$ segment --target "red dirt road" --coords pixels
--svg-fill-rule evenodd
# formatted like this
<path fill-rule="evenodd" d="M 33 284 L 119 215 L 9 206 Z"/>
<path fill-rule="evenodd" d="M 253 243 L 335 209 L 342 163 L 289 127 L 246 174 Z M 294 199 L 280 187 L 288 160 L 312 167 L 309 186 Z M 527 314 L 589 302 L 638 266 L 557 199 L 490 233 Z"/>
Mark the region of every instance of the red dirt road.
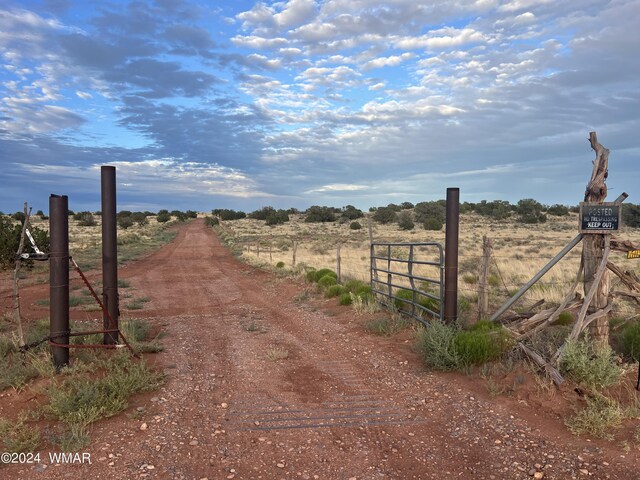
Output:
<path fill-rule="evenodd" d="M 305 300 L 304 285 L 274 276 L 238 262 L 200 219 L 184 226 L 174 241 L 149 257 L 122 269 L 119 275 L 150 300 L 142 315 L 167 335 L 162 339 L 166 351 L 151 356 L 166 372 L 169 380 L 161 390 L 135 399 L 125 414 L 96 424 L 91 431 L 91 464 L 53 466 L 47 457 L 37 466 L 0 468 L 1 478 L 190 479 L 501 479 L 640 478 L 640 465 L 637 450 L 626 453 L 619 445 L 573 437 L 559 420 L 537 413 L 535 405 L 522 400 L 520 406 L 487 396 L 485 390 L 459 375 L 427 373 L 405 339 L 383 339 L 364 332 L 363 317 L 356 317 L 352 310 L 312 295 Z M 288 358 L 273 358 L 286 351 Z"/>

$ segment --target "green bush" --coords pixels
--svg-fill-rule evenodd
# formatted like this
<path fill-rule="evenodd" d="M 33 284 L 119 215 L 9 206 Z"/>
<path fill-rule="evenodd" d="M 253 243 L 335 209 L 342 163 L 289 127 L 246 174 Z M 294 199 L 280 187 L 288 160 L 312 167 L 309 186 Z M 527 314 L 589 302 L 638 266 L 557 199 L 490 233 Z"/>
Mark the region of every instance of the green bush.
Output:
<path fill-rule="evenodd" d="M 337 279 L 337 275 L 333 270 L 325 268 L 315 271 L 314 277 L 314 281 L 317 282 L 323 277 L 327 275 L 333 276 L 336 280 Z"/>
<path fill-rule="evenodd" d="M 325 297 L 330 298 L 341 296 L 343 294 L 347 291 L 345 287 L 341 285 L 337 284 L 329 286 L 325 292 Z"/>
<path fill-rule="evenodd" d="M 362 225 L 359 222 L 355 221 L 353 222 L 351 222 L 349 228 L 352 230 L 357 230 L 362 229 Z"/>
<path fill-rule="evenodd" d="M 314 269 L 310 269 L 312 270 L 307 271 L 305 277 L 307 282 L 312 283 L 314 283 L 316 280 L 315 276 L 316 274 L 316 270 Z"/>
<path fill-rule="evenodd" d="M 219 219 L 216 217 L 206 217 L 205 220 L 205 225 L 212 227 L 211 226 L 219 225 Z"/>
<path fill-rule="evenodd" d="M 351 305 L 353 302 L 353 298 L 351 293 L 348 292 L 342 293 L 339 298 L 339 304 L 345 306 Z"/>
<path fill-rule="evenodd" d="M 562 312 L 561 312 L 557 319 L 554 323 L 554 325 L 569 325 L 573 323 L 574 319 L 573 320 L 573 315 L 568 311 L 564 311 Z"/>
<path fill-rule="evenodd" d="M 277 262 L 275 266 L 277 267 L 275 268 L 281 269 L 285 267 L 285 263 L 281 261 L 280 261 L 278 262 Z"/>
<path fill-rule="evenodd" d="M 329 274 L 327 274 L 320 278 L 317 283 L 320 287 L 324 288 L 328 288 L 329 287 L 337 284 L 337 278 Z"/>
<path fill-rule="evenodd" d="M 598 390 L 617 383 L 620 378 L 622 371 L 620 367 L 616 364 L 614 353 L 610 347 L 599 348 L 588 336 L 580 340 L 567 342 L 566 346 L 560 359 L 560 371 L 576 382 L 584 386 L 593 390 Z"/>
<path fill-rule="evenodd" d="M 640 322 L 636 322 L 631 324 L 626 325 L 622 331 L 622 349 L 625 356 L 634 361 L 640 361 Z"/>
<path fill-rule="evenodd" d="M 171 220 L 171 215 L 167 212 L 162 212 L 157 214 L 157 222 L 161 223 L 165 223 Z"/>
<path fill-rule="evenodd" d="M 458 325 L 447 325 L 439 320 L 430 323 L 428 327 L 421 327 L 417 330 L 416 337 L 416 345 L 417 349 L 421 355 L 426 366 L 438 370 L 446 371 L 459 369 L 462 365 L 462 360 L 457 350 L 455 339 L 459 331 Z"/>
<path fill-rule="evenodd" d="M 15 257 L 19 247 L 20 238 L 22 231 L 22 225 L 13 223 L 12 221 L 5 217 L 0 216 L 0 269 L 5 268 L 12 268 L 15 264 Z M 30 231 L 39 249 L 46 252 L 49 250 L 49 237 L 48 232 L 37 227 L 30 227 Z M 24 245 L 24 253 L 35 253 L 29 241 L 26 241 Z M 23 262 L 23 266 L 30 267 L 33 265 L 33 260 Z"/>
<path fill-rule="evenodd" d="M 429 218 L 423 222 L 423 228 L 426 230 L 434 231 L 438 231 L 442 229 L 444 224 L 443 223 L 443 222 L 436 218 Z"/>
<path fill-rule="evenodd" d="M 88 211 L 80 212 L 74 214 L 73 218 L 78 221 L 78 225 L 83 226 L 95 226 L 96 222 L 92 213 Z"/>
<path fill-rule="evenodd" d="M 404 310 L 411 311 L 412 307 L 411 301 L 413 301 L 413 291 L 406 289 L 400 289 L 395 294 L 396 298 L 393 303 L 398 310 Z M 435 312 L 439 311 L 438 301 L 421 294 L 416 293 L 416 303 L 421 306 Z M 371 293 L 370 288 L 368 293 Z"/>
<path fill-rule="evenodd" d="M 411 325 L 410 321 L 403 317 L 398 315 L 395 315 L 389 318 L 381 318 L 370 320 L 365 324 L 366 330 L 374 334 L 384 336 L 390 336 L 403 330 Z"/>
<path fill-rule="evenodd" d="M 505 329 L 501 326 L 485 320 L 486 321 L 479 321 L 468 330 L 461 331 L 457 334 L 454 342 L 458 353 L 461 358 L 462 364 L 466 366 L 477 365 L 496 360 L 507 350 L 512 347 L 512 342 L 511 338 Z"/>

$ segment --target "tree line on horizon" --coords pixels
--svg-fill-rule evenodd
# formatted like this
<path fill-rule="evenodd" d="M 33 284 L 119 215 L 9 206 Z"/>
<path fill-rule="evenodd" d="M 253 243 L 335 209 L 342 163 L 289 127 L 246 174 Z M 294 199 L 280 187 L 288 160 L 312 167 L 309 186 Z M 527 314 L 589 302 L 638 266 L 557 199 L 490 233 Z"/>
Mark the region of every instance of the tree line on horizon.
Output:
<path fill-rule="evenodd" d="M 228 209 L 212 209 L 213 223 L 249 218 L 265 221 L 266 225 L 276 225 L 288 222 L 291 215 L 297 214 L 304 215 L 306 223 L 345 222 L 351 221 L 351 228 L 355 229 L 362 228 L 357 220 L 365 216 L 363 211 L 351 205 L 347 205 L 341 208 L 316 205 L 302 211 L 295 208 L 285 210 L 267 206 L 249 213 Z M 560 217 L 579 212 L 579 206 L 568 206 L 559 204 L 545 205 L 533 199 L 523 199 L 514 204 L 501 200 L 460 203 L 460 214 L 473 213 L 496 220 L 504 220 L 514 217 L 518 222 L 526 224 L 537 224 L 546 222 L 549 216 Z M 369 214 L 374 221 L 383 224 L 397 223 L 401 230 L 412 230 L 417 224 L 428 230 L 440 230 L 445 223 L 446 209 L 446 200 L 437 200 L 417 203 L 405 202 L 398 204 L 391 203 L 385 206 L 369 208 Z M 640 205 L 622 203 L 622 214 L 624 225 L 635 228 L 640 227 Z"/>

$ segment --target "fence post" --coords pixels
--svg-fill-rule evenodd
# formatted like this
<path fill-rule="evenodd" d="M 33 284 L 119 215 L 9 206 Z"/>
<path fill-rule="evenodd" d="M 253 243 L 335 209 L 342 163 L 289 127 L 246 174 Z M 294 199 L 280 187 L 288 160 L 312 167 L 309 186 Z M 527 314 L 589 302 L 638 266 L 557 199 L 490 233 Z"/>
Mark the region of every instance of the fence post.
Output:
<path fill-rule="evenodd" d="M 337 265 L 336 274 L 337 272 L 337 283 L 341 283 L 341 258 L 340 251 L 341 247 L 339 243 L 337 245 L 336 261 Z"/>
<path fill-rule="evenodd" d="M 458 274 L 458 248 L 459 226 L 459 188 L 447 188 L 446 209 L 445 257 L 445 282 L 444 313 L 445 321 L 451 322 L 457 320 Z"/>
<path fill-rule="evenodd" d="M 485 235 L 483 238 L 483 253 L 482 262 L 480 266 L 479 282 L 478 291 L 479 289 L 478 304 L 478 320 L 485 318 L 488 313 L 488 307 L 489 293 L 487 288 L 490 263 L 490 259 L 492 254 L 493 246 L 491 239 Z"/>
<path fill-rule="evenodd" d="M 293 240 L 292 257 L 292 266 L 295 267 L 296 265 L 296 256 L 297 248 L 298 244 L 297 241 Z"/>
<path fill-rule="evenodd" d="M 272 247 L 270 243 L 269 248 L 269 258 L 271 264 L 272 262 Z"/>
<path fill-rule="evenodd" d="M 50 253 L 49 257 L 50 267 L 50 335 L 55 343 L 69 344 L 69 254 L 68 231 L 68 197 L 51 194 L 49 206 L 50 218 Z M 68 347 L 51 346 L 54 364 L 57 372 L 69 364 L 69 351 Z"/>
<path fill-rule="evenodd" d="M 105 330 L 118 329 L 119 309 L 117 258 L 117 225 L 116 202 L 116 168 L 112 166 L 101 166 L 102 240 L 103 295 L 103 303 L 108 313 L 103 313 L 103 324 Z M 117 343 L 118 333 L 104 333 L 103 340 L 104 345 L 113 345 Z"/>

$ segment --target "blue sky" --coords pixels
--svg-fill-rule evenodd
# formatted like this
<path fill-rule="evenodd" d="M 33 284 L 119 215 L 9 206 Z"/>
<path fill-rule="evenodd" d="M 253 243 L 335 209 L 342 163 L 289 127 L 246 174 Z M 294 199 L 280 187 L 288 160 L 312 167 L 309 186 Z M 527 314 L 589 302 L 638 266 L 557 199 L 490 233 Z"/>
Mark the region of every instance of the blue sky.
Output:
<path fill-rule="evenodd" d="M 587 140 L 589 131 L 597 130 L 601 143 L 610 149 L 609 197 L 628 191 L 631 202 L 638 203 L 640 108 L 640 0 L 591 1 L 519 0 L 316 0 L 204 2 L 181 0 L 132 1 L 8 0 L 0 8 L 0 211 L 19 211 L 24 201 L 46 211 L 49 193 L 68 194 L 72 210 L 99 210 L 100 165 L 117 166 L 118 208 L 134 210 L 230 208 L 252 210 L 265 205 L 305 208 L 313 204 L 370 206 L 444 198 L 446 187 L 457 186 L 466 201 L 533 198 L 547 204 L 576 204 L 582 199 L 594 156 Z"/>

